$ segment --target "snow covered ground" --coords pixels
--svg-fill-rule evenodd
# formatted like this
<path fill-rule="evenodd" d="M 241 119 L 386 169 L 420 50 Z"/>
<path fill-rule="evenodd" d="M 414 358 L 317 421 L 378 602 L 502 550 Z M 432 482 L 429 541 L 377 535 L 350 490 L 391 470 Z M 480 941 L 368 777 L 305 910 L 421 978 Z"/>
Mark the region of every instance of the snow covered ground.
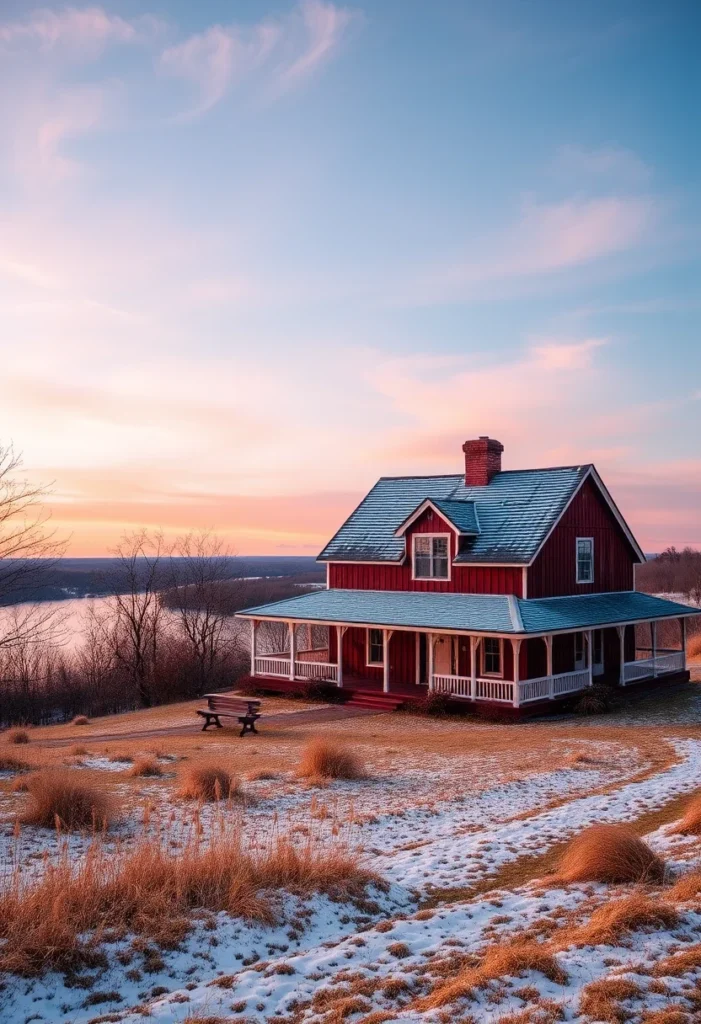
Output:
<path fill-rule="evenodd" d="M 399 757 L 369 779 L 309 788 L 290 772 L 246 782 L 246 806 L 233 809 L 251 847 L 261 844 L 271 828 L 324 845 L 341 842 L 388 883 L 387 889 L 371 888 L 367 905 L 339 904 L 322 895 L 308 900 L 276 895 L 277 924 L 270 926 L 204 913 L 178 949 L 155 950 L 124 935 L 103 944 L 107 963 L 80 981 L 53 973 L 29 980 L 6 975 L 0 981 L 1 1022 L 108 1022 L 169 1024 L 202 1018 L 281 1024 L 400 1021 L 503 1021 L 516 1024 L 615 1019 L 643 1022 L 648 1014 L 678 1004 L 680 1017 L 664 1019 L 665 1024 L 696 1020 L 701 1006 L 701 955 L 680 974 L 663 959 L 701 942 L 701 900 L 671 901 L 669 886 L 644 888 L 656 903 L 673 907 L 675 920 L 629 931 L 609 945 L 582 944 L 575 931 L 600 908 L 638 891 L 629 886 L 569 885 L 546 879 L 487 891 L 490 877 L 525 858 L 541 856 L 591 823 L 633 821 L 700 786 L 701 740 L 689 734 L 668 737 L 676 756 L 654 770 L 627 744 L 601 739 L 579 744 L 569 737 L 560 740 L 569 759 L 513 776 L 503 753 L 473 757 L 425 755 L 415 765 Z M 171 787 L 161 780 L 139 779 L 139 796 L 149 813 L 125 819 L 108 841 L 119 846 L 142 834 L 157 835 L 176 851 L 194 830 L 212 830 L 222 810 L 204 806 L 195 812 L 173 799 Z M 423 1003 L 428 994 L 479 961 L 493 945 L 525 938 L 548 942 L 558 970 L 552 978 L 536 970 L 495 980 L 443 1006 Z M 57 839 L 44 830 L 14 830 L 14 813 L 22 794 L 4 793 L 0 802 L 0 868 L 37 872 L 57 851 Z M 674 835 L 667 824 L 650 835 L 649 842 L 668 862 L 670 877 L 701 864 L 701 841 Z M 611 982 L 623 1016 L 592 1017 L 591 984 Z M 124 772 L 128 765 L 93 756 L 78 759 L 90 771 Z M 88 840 L 70 838 L 72 855 L 79 858 Z"/>

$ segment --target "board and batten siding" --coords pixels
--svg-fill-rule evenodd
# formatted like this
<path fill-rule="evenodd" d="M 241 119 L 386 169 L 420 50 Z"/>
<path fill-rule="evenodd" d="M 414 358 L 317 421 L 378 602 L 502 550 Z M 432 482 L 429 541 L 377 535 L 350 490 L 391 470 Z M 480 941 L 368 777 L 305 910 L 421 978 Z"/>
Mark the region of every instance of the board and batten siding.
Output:
<path fill-rule="evenodd" d="M 533 598 L 634 590 L 635 553 L 595 483 L 589 478 L 581 488 L 528 571 L 527 596 Z M 576 579 L 576 541 L 577 537 L 592 537 L 594 541 L 594 582 L 590 584 L 577 584 Z"/>
<path fill-rule="evenodd" d="M 329 584 L 330 588 L 400 591 L 473 593 L 522 595 L 523 574 L 521 567 L 476 566 L 451 565 L 451 578 L 447 580 L 412 580 L 412 534 L 417 533 L 445 533 L 450 535 L 450 562 L 455 558 L 457 541 L 454 529 L 437 513 L 429 509 L 407 531 L 407 558 L 403 564 L 388 563 L 380 564 L 333 562 L 329 563 Z"/>

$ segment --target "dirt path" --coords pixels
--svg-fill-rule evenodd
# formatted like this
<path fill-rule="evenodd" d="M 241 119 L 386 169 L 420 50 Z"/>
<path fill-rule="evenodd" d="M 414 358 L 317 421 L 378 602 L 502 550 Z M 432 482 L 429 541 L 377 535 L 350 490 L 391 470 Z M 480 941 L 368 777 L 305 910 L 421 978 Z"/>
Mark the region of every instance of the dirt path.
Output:
<path fill-rule="evenodd" d="M 95 734 L 78 737 L 74 736 L 55 739 L 36 740 L 36 744 L 48 747 L 58 747 L 75 744 L 79 740 L 84 744 L 159 738 L 182 735 L 196 735 L 202 732 L 201 723 L 195 720 L 192 724 L 124 732 Z M 285 724 L 296 725 L 316 724 L 383 713 L 368 709 L 339 707 L 329 707 L 262 716 L 260 725 L 263 730 L 269 725 L 277 726 Z M 212 729 L 208 730 L 208 734 L 238 734 L 238 726 L 222 730 Z"/>

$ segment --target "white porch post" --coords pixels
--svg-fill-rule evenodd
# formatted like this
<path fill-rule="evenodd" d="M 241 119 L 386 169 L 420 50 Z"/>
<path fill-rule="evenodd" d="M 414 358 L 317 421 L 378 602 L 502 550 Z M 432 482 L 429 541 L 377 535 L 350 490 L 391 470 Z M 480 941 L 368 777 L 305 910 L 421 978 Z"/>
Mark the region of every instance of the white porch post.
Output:
<path fill-rule="evenodd" d="M 519 707 L 520 703 L 520 651 L 522 639 L 511 639 L 513 655 L 513 703 L 513 707 Z"/>
<path fill-rule="evenodd" d="M 683 655 L 683 670 L 685 671 L 687 667 L 686 657 L 687 645 L 687 621 L 684 617 L 680 619 L 681 631 L 681 648 Z"/>
<path fill-rule="evenodd" d="M 427 658 L 428 680 L 428 686 L 429 692 L 432 692 L 434 688 L 434 638 L 432 633 L 427 633 Z"/>
<path fill-rule="evenodd" d="M 653 678 L 657 677 L 657 666 L 656 662 L 657 652 L 657 621 L 651 621 L 651 639 L 652 649 L 653 671 Z"/>
<path fill-rule="evenodd" d="M 393 630 L 383 629 L 383 692 L 389 693 L 390 689 L 390 675 L 389 652 L 389 643 Z"/>
<path fill-rule="evenodd" d="M 295 676 L 296 644 L 296 626 L 293 621 L 288 622 L 290 655 L 290 664 L 289 679 L 294 682 Z"/>
<path fill-rule="evenodd" d="M 257 631 L 259 623 L 254 619 L 250 619 L 250 656 L 251 660 L 250 667 L 250 674 L 253 678 L 256 673 L 257 640 Z"/>
<path fill-rule="evenodd" d="M 476 699 L 477 693 L 477 663 L 479 639 L 477 636 L 470 636 L 470 669 L 471 673 L 470 688 L 470 696 L 473 703 Z"/>
<path fill-rule="evenodd" d="M 346 627 L 338 625 L 336 626 L 337 646 L 337 684 L 340 689 L 343 685 L 343 665 L 342 650 L 343 638 L 346 628 Z"/>
<path fill-rule="evenodd" d="M 554 699 L 553 657 L 553 634 L 545 635 L 546 651 L 546 674 L 548 678 L 548 695 L 549 699 Z"/>
<path fill-rule="evenodd" d="M 587 631 L 587 649 L 588 671 L 589 674 L 588 683 L 589 688 L 593 686 L 593 632 L 591 629 Z"/>
<path fill-rule="evenodd" d="M 616 627 L 619 637 L 620 659 L 619 684 L 621 686 L 625 686 L 625 626 L 618 626 Z"/>

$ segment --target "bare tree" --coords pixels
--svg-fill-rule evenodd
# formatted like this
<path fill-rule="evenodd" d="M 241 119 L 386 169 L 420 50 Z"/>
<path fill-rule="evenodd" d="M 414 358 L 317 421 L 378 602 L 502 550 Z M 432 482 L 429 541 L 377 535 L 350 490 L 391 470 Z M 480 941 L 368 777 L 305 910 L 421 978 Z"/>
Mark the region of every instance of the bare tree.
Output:
<path fill-rule="evenodd" d="M 195 677 L 193 687 L 195 695 L 200 696 L 233 654 L 240 653 L 241 635 L 231 617 L 240 605 L 241 580 L 237 576 L 234 558 L 219 537 L 206 532 L 190 533 L 178 539 L 171 552 L 167 606 L 177 616 L 180 632 L 187 642 L 194 664 Z"/>
<path fill-rule="evenodd" d="M 49 528 L 50 516 L 44 505 L 47 494 L 45 487 L 33 484 L 19 474 L 22 463 L 21 457 L 11 446 L 0 446 L 0 606 L 13 605 L 12 613 L 0 616 L 0 649 L 23 647 L 28 643 L 57 642 L 60 625 L 53 609 L 34 600 L 39 587 L 47 583 L 56 560 L 64 551 L 66 543 L 57 539 L 55 531 Z"/>
<path fill-rule="evenodd" d="M 163 627 L 163 616 L 159 590 L 163 583 L 164 544 L 162 534 L 142 530 L 125 536 L 114 552 L 118 563 L 105 579 L 111 595 L 112 614 L 102 619 L 102 631 L 109 641 L 115 660 L 124 671 L 141 706 L 150 707 L 153 701 L 153 685 Z"/>

